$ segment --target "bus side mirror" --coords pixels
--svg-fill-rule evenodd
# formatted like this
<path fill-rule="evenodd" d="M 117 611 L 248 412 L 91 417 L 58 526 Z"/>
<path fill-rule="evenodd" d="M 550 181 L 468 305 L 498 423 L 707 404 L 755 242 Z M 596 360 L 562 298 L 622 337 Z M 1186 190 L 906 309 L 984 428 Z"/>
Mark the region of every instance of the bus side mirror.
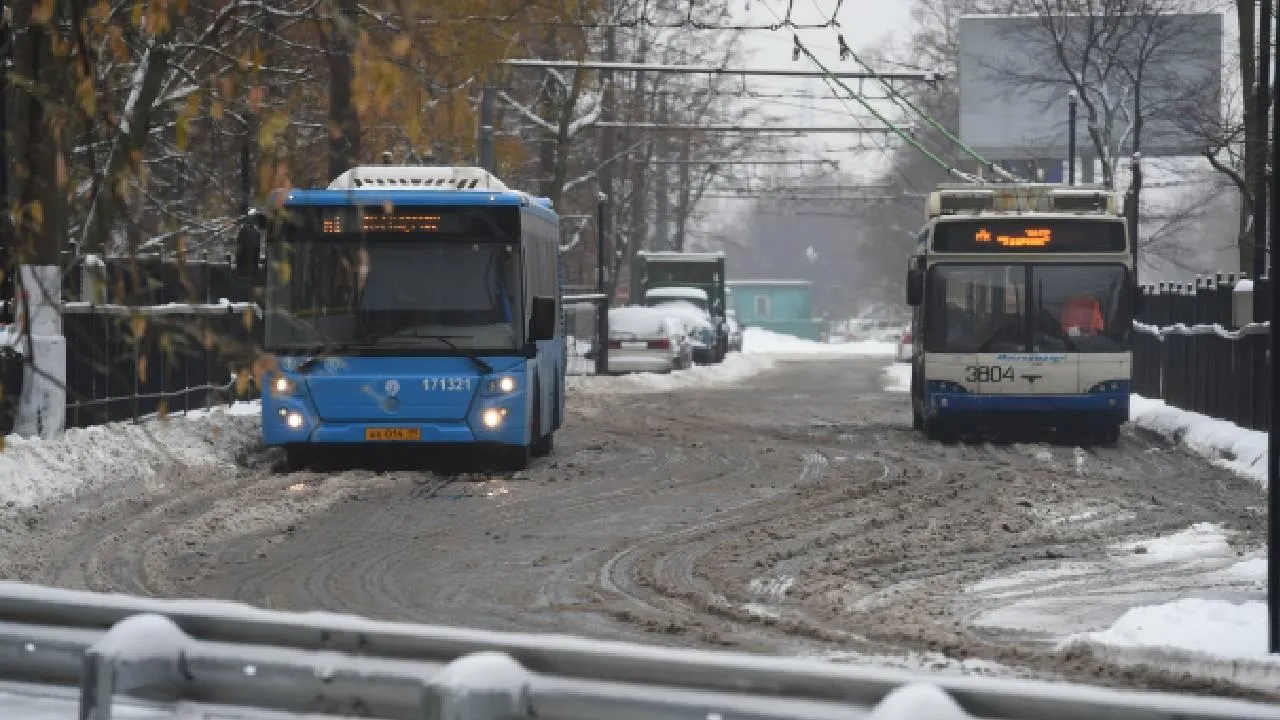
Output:
<path fill-rule="evenodd" d="M 916 307 L 921 304 L 923 297 L 923 272 L 918 268 L 914 267 L 908 270 L 907 277 L 907 304 L 912 307 Z"/>
<path fill-rule="evenodd" d="M 529 340 L 534 342 L 550 340 L 554 337 L 556 324 L 556 301 L 554 297 L 548 296 L 535 296 L 532 300 L 531 316 L 529 326 Z"/>

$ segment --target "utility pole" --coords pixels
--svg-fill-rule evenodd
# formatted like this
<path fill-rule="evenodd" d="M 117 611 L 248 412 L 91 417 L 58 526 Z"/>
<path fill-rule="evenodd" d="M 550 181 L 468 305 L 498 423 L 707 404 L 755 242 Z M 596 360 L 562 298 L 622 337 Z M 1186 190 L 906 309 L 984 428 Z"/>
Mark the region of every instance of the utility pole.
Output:
<path fill-rule="evenodd" d="M 9 182 L 9 128 L 8 124 L 10 87 L 9 74 L 12 68 L 13 39 L 12 28 L 12 12 L 6 0 L 0 7 L 0 259 L 4 279 L 0 286 L 0 298 L 15 298 L 12 265 L 15 256 L 14 249 L 14 239 L 8 210 L 11 206 Z M 13 304 L 9 304 L 0 321 L 12 323 Z"/>
<path fill-rule="evenodd" d="M 1267 167 L 1270 107 L 1271 57 L 1270 47 L 1272 39 L 1271 29 L 1273 0 L 1261 0 L 1259 16 L 1259 36 L 1257 46 L 1255 115 L 1257 131 L 1257 147 L 1249 149 L 1257 160 L 1254 164 L 1255 174 L 1253 179 L 1254 195 L 1253 217 L 1254 231 L 1253 265 L 1255 278 L 1266 276 L 1267 260 L 1268 178 Z M 1254 317 L 1265 317 L 1262 294 L 1254 293 Z"/>
<path fill-rule="evenodd" d="M 609 198 L 603 192 L 597 195 L 597 221 L 596 226 L 597 248 L 597 292 L 602 295 L 597 311 L 597 336 L 595 345 L 596 353 L 596 375 L 603 376 L 608 373 L 608 340 L 609 330 L 608 315 L 610 300 L 605 283 L 606 243 L 606 208 Z"/>
<path fill-rule="evenodd" d="M 1073 89 L 1068 94 L 1069 113 L 1068 122 L 1068 164 L 1067 168 L 1068 186 L 1075 186 L 1076 145 L 1078 106 L 1077 108 L 1078 99 L 1077 92 Z"/>
<path fill-rule="evenodd" d="M 1280 558 L 1276 557 L 1280 549 L 1280 487 L 1280 438 L 1277 434 L 1275 415 L 1280 406 L 1280 380 L 1277 376 L 1275 358 L 1280 357 L 1280 340 L 1277 336 L 1275 322 L 1280 316 L 1280 294 L 1274 284 L 1276 275 L 1274 234 L 1257 234 L 1256 238 L 1270 238 L 1270 246 L 1255 246 L 1255 279 L 1268 278 L 1270 285 L 1271 306 L 1267 315 L 1258 314 L 1259 305 L 1255 299 L 1254 321 L 1267 317 L 1271 323 L 1269 333 L 1271 376 L 1271 421 L 1268 428 L 1268 572 L 1267 592 L 1269 653 L 1280 654 Z M 1262 121 L 1258 126 L 1258 133 L 1263 142 L 1269 137 L 1272 168 L 1280 159 L 1280 146 L 1276 134 L 1280 126 L 1280 113 L 1275 106 L 1270 108 L 1273 124 L 1269 133 L 1267 122 L 1268 113 L 1264 110 L 1257 115 Z M 1272 233 L 1280 226 L 1280 183 L 1272 182 L 1270 186 L 1270 228 Z M 1260 47 L 1269 48 L 1273 0 L 1263 0 L 1261 16 L 1262 38 Z M 1258 154 L 1257 166 L 1265 167 L 1267 152 Z M 1254 299 L 1264 295 L 1255 285 Z M 1269 83 L 1261 78 L 1258 87 L 1265 88 Z M 1276 76 L 1280 79 L 1280 68 L 1276 68 Z M 1265 169 L 1261 174 L 1265 178 Z"/>
<path fill-rule="evenodd" d="M 495 120 L 496 88 L 491 78 L 486 80 L 481 95 L 478 135 L 478 163 L 480 167 L 492 173 L 496 170 L 495 133 Z"/>
<path fill-rule="evenodd" d="M 692 138 L 686 134 L 681 145 L 679 159 L 677 196 L 678 202 L 675 219 L 675 251 L 680 252 L 685 251 L 686 241 L 686 230 L 691 209 L 692 191 L 690 165 Z"/>

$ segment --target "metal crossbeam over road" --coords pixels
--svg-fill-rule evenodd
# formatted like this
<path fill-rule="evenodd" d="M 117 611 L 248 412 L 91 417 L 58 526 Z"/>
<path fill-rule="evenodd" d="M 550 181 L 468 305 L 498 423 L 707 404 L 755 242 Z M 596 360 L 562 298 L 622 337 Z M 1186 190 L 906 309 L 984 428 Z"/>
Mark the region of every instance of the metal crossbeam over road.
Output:
<path fill-rule="evenodd" d="M 871 79 L 891 81 L 911 81 L 933 83 L 946 77 L 943 73 L 932 71 L 858 72 L 835 71 L 829 72 L 777 68 L 767 69 L 757 69 L 688 65 L 675 65 L 617 62 L 581 62 L 534 59 L 511 59 L 503 61 L 506 66 L 522 68 L 535 68 L 561 70 L 593 70 L 623 72 L 649 72 L 675 74 L 708 74 L 722 76 L 748 76 L 810 78 L 819 79 L 833 77 L 843 79 Z"/>

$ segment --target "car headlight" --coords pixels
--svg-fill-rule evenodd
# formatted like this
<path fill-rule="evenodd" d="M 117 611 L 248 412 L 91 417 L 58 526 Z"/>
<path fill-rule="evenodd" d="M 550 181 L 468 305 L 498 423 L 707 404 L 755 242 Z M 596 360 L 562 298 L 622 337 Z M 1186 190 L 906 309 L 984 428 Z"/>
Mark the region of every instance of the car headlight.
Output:
<path fill-rule="evenodd" d="M 285 396 L 292 395 L 296 389 L 296 383 L 289 378 L 283 375 L 276 375 L 272 381 L 270 386 L 274 395 Z"/>
<path fill-rule="evenodd" d="M 505 394 L 513 392 L 517 389 L 519 385 L 516 377 L 508 375 L 488 380 L 487 387 L 487 392 L 494 394 Z"/>

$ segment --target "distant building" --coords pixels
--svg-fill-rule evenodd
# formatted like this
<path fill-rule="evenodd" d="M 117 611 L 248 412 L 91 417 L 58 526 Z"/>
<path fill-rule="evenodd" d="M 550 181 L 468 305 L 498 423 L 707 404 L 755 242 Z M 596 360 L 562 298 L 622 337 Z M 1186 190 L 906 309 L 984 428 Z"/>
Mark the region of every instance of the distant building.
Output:
<path fill-rule="evenodd" d="M 757 327 L 775 332 L 813 340 L 820 340 L 826 328 L 826 322 L 812 317 L 812 285 L 810 281 L 800 280 L 729 280 L 727 284 L 729 299 L 728 305 L 735 314 L 737 322 L 743 327 Z"/>

